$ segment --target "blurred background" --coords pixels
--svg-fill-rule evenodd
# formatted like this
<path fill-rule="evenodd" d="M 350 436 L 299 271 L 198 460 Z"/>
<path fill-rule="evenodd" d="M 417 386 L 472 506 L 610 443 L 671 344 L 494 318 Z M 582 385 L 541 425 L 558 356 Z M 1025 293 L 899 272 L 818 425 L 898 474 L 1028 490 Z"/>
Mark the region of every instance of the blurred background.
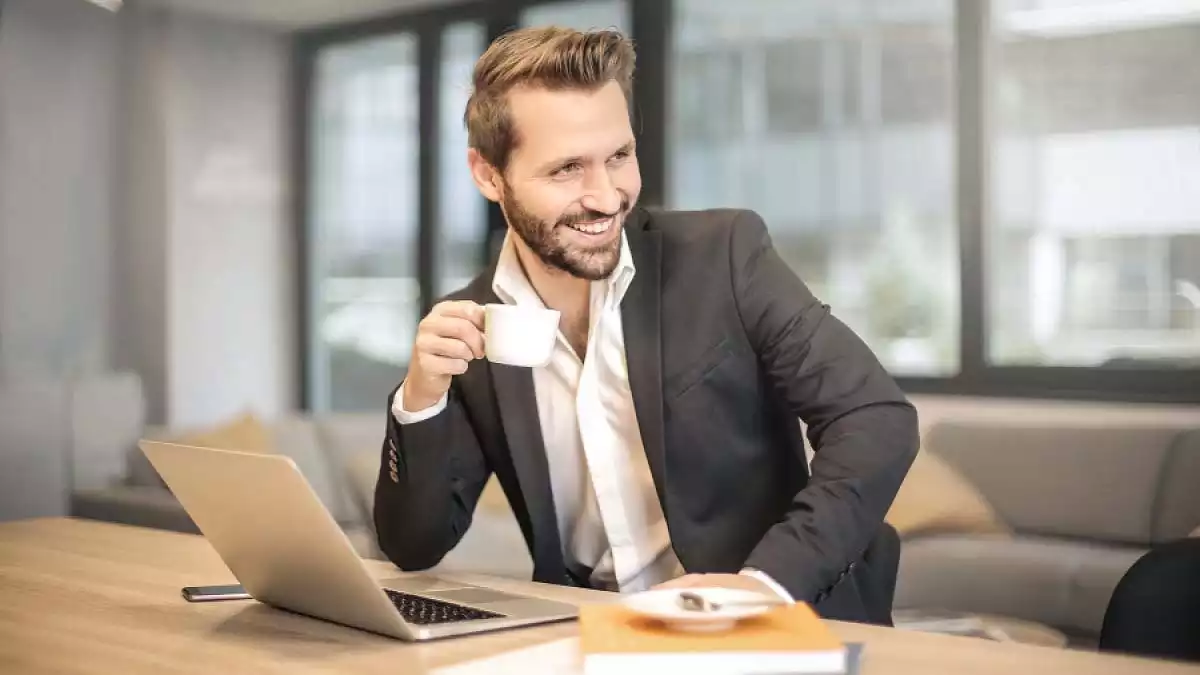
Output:
<path fill-rule="evenodd" d="M 135 439 L 258 423 L 292 454 L 301 443 L 342 449 L 305 462 L 346 521 L 369 514 L 369 495 L 341 485 L 344 453 L 367 455 L 358 477 L 369 484 L 389 393 L 403 375 L 417 321 L 432 303 L 479 272 L 503 236 L 504 220 L 476 193 L 466 168 L 462 117 L 474 61 L 492 38 L 515 26 L 546 24 L 622 29 L 637 45 L 636 124 L 647 205 L 671 208 L 745 207 L 763 215 L 785 260 L 873 349 L 919 405 L 923 427 L 963 414 L 991 420 L 1133 420 L 1152 427 L 1200 425 L 1200 5 L 1197 0 L 446 0 L 0 0 L 0 519 L 65 513 L 188 528 L 134 448 Z"/>

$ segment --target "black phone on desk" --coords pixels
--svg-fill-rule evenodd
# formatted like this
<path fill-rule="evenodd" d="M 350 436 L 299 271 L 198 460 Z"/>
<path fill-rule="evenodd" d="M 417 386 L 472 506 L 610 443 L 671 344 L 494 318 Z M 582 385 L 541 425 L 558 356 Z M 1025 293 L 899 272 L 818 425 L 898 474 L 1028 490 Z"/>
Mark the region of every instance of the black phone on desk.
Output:
<path fill-rule="evenodd" d="M 229 585 L 191 586 L 182 588 L 182 596 L 189 602 L 208 602 L 230 600 L 244 600 L 252 598 L 239 583 Z"/>

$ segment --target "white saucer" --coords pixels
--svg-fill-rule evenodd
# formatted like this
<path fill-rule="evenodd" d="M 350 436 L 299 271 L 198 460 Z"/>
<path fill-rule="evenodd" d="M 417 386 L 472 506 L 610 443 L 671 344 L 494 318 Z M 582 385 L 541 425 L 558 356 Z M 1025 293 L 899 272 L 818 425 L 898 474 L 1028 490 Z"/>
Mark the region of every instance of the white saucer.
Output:
<path fill-rule="evenodd" d="M 666 623 L 670 628 L 678 630 L 710 632 L 729 630 L 740 620 L 765 613 L 776 606 L 770 605 L 749 605 L 723 606 L 715 611 L 704 612 L 685 609 L 678 603 L 680 589 L 659 589 L 632 594 L 622 600 L 623 605 L 637 614 Z M 720 588 L 689 588 L 685 590 L 698 594 L 714 603 L 770 599 L 762 594 L 751 591 Z"/>

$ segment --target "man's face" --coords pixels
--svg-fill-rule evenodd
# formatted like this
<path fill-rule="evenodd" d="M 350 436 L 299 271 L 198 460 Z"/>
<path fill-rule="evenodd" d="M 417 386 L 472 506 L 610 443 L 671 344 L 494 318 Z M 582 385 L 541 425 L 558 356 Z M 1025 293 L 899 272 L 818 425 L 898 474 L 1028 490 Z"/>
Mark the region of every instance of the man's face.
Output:
<path fill-rule="evenodd" d="M 596 91 L 550 91 L 545 89 L 519 88 L 509 93 L 510 109 L 518 140 L 497 195 L 509 224 L 526 247 L 549 267 L 589 280 L 606 279 L 619 261 L 622 224 L 640 194 L 641 183 L 625 96 L 617 83 L 611 82 Z"/>

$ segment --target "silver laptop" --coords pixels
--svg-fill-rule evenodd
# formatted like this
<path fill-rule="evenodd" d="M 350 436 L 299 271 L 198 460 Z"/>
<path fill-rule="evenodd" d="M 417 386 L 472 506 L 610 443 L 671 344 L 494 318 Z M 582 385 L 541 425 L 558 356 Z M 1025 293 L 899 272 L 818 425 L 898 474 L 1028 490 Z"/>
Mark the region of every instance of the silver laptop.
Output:
<path fill-rule="evenodd" d="M 284 455 L 240 452 L 147 441 L 138 444 L 175 496 L 251 597 L 273 607 L 404 640 L 416 641 L 574 619 L 579 610 L 573 605 L 452 581 L 428 573 L 377 581 L 357 554 L 345 534 L 316 495 L 291 458 Z"/>

